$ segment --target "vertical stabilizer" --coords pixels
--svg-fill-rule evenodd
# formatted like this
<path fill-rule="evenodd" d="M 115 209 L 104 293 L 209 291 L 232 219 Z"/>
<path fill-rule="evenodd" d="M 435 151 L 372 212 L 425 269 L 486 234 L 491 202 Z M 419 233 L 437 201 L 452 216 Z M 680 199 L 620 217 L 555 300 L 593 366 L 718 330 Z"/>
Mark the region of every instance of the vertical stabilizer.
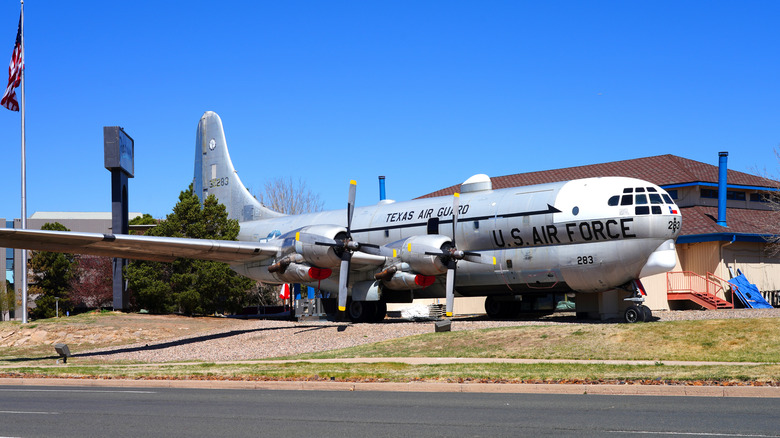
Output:
<path fill-rule="evenodd" d="M 199 122 L 196 135 L 196 150 L 194 176 L 194 190 L 202 202 L 210 194 L 215 195 L 220 202 L 226 206 L 229 218 L 244 222 L 272 217 L 282 216 L 282 214 L 269 209 L 261 204 L 243 185 L 231 161 L 228 151 L 221 119 L 215 112 L 208 111 L 203 114 Z"/>

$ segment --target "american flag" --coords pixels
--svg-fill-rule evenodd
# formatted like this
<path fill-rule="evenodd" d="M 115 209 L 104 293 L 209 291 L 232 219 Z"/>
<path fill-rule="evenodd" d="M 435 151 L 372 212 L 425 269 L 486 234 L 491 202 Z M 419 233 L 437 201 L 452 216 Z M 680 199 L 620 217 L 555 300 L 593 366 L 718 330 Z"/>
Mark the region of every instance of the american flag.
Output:
<path fill-rule="evenodd" d="M 12 111 L 19 111 L 19 106 L 16 97 L 15 89 L 20 86 L 21 77 L 21 73 L 24 68 L 24 64 L 22 52 L 21 18 L 21 17 L 20 18 L 15 45 L 12 55 L 11 61 L 9 65 L 9 76 L 7 88 L 0 101 L 0 105 Z"/>

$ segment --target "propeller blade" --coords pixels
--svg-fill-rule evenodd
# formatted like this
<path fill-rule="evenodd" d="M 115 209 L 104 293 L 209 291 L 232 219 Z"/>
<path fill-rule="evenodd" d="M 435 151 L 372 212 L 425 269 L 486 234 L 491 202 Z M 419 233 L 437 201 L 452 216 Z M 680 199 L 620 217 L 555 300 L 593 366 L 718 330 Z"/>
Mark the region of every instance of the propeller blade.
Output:
<path fill-rule="evenodd" d="M 348 282 L 351 257 L 351 253 L 348 251 L 344 251 L 342 255 L 342 260 L 340 265 L 339 280 L 338 305 L 338 310 L 342 312 L 346 311 Z"/>
<path fill-rule="evenodd" d="M 455 275 L 457 263 L 454 259 L 448 264 L 448 268 L 446 276 L 446 317 L 452 317 L 453 313 L 454 299 L 454 291 Z"/>
<path fill-rule="evenodd" d="M 483 262 L 481 254 L 473 252 L 466 251 L 465 253 L 464 251 L 463 259 L 468 261 L 471 262 L 485 264 L 492 264 L 490 263 Z"/>
<path fill-rule="evenodd" d="M 388 256 L 386 251 L 383 251 L 379 245 L 366 243 L 358 243 L 358 247 L 357 250 L 368 254 L 382 256 Z"/>
<path fill-rule="evenodd" d="M 347 238 L 351 239 L 351 227 L 354 210 L 356 195 L 356 180 L 350 180 L 350 181 L 347 210 Z"/>

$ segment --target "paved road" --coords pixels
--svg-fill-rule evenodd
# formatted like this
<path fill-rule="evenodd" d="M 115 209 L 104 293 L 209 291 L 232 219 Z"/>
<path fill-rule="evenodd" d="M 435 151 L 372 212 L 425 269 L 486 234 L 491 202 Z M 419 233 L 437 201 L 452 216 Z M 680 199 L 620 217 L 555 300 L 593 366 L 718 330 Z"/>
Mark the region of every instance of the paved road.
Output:
<path fill-rule="evenodd" d="M 780 403 L 779 399 L 686 397 L 535 394 L 481 394 L 396 392 L 272 391 L 258 390 L 24 386 L 0 386 L 0 436 L 29 437 L 153 437 L 272 436 L 276 437 L 299 436 L 333 437 L 362 436 L 380 437 L 389 436 L 431 437 L 440 436 L 573 436 L 582 437 L 661 436 L 678 435 L 740 437 L 779 437 L 777 413 Z"/>

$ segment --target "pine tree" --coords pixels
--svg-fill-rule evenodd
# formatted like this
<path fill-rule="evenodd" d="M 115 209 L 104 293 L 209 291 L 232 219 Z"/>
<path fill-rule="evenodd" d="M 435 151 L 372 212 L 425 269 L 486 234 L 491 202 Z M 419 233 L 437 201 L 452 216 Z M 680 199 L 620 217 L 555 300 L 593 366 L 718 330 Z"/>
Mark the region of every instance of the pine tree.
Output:
<path fill-rule="evenodd" d="M 246 303 L 246 292 L 255 282 L 237 274 L 225 263 L 180 258 L 171 263 L 136 261 L 129 264 L 125 271 L 129 289 L 133 292 L 138 306 L 154 313 L 211 314 L 217 312 L 238 312 Z M 188 190 L 181 192 L 178 202 L 164 221 L 148 231 L 147 235 L 156 236 L 227 240 L 237 240 L 239 227 L 237 220 L 228 219 L 225 207 L 212 195 L 205 200 L 202 207 L 190 184 Z"/>

